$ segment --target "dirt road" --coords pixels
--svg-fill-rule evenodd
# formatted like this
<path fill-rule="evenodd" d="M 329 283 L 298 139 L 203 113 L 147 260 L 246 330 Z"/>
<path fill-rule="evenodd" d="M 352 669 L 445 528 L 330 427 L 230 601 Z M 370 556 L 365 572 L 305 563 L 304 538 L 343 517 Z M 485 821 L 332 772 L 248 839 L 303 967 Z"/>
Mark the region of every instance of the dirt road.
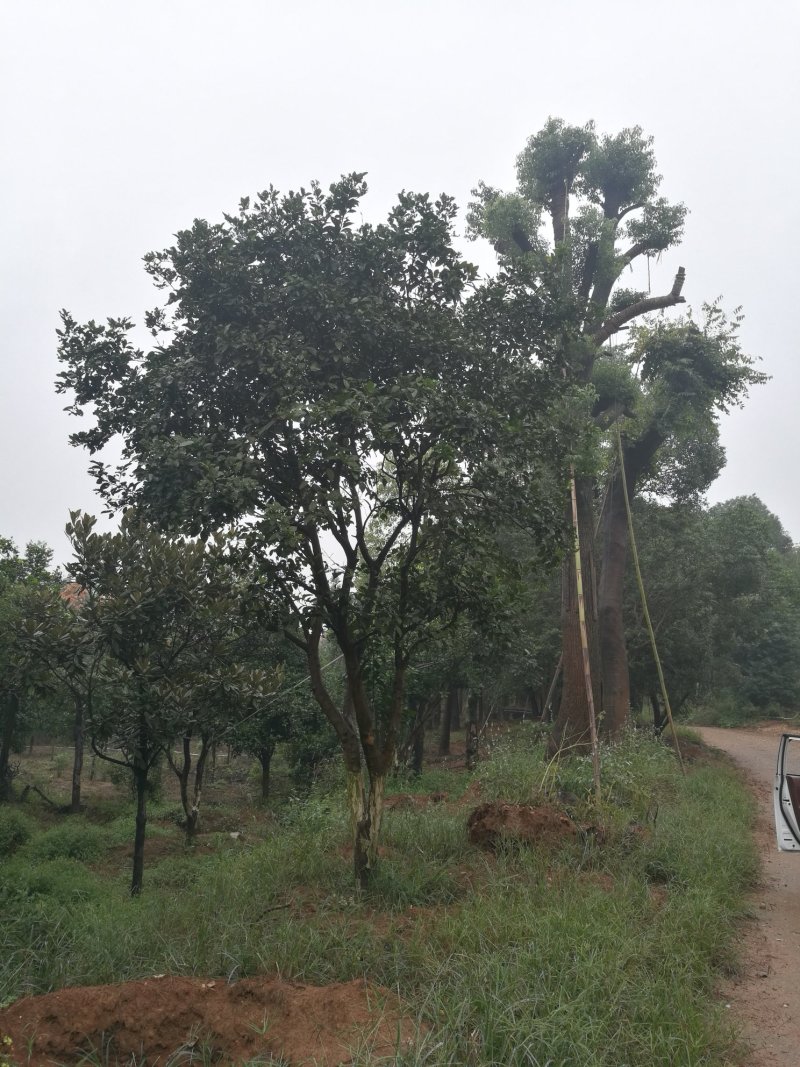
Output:
<path fill-rule="evenodd" d="M 743 768 L 758 799 L 759 815 L 757 834 L 763 867 L 762 883 L 753 897 L 756 920 L 748 925 L 743 976 L 723 991 L 733 1018 L 740 1021 L 753 1050 L 747 1061 L 747 1067 L 798 1067 L 800 1063 L 800 854 L 778 853 L 773 829 L 772 798 L 778 741 L 785 727 L 770 724 L 753 730 L 703 728 L 698 731 L 707 743 L 726 752 Z"/>

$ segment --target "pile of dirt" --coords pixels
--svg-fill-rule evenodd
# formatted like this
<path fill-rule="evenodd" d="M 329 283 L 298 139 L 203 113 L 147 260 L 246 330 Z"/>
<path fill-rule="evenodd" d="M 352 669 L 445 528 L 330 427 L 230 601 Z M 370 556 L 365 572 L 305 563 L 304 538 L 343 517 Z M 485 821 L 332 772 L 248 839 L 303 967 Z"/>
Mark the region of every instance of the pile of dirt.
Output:
<path fill-rule="evenodd" d="M 578 835 L 579 827 L 564 813 L 548 807 L 536 807 L 500 802 L 489 802 L 480 805 L 471 812 L 467 821 L 468 836 L 471 843 L 482 848 L 495 849 L 501 842 L 512 842 L 530 846 L 543 845 L 550 847 Z"/>
<path fill-rule="evenodd" d="M 12 1060 L 22 1058 L 31 1067 L 52 1067 L 52 1063 L 77 1064 L 88 1050 L 100 1054 L 103 1063 L 128 1062 L 130 1057 L 145 1058 L 148 1066 L 163 1065 L 176 1051 L 228 1064 L 271 1055 L 293 1065 L 311 1064 L 328 1067 L 351 1064 L 353 1050 L 370 1050 L 374 1056 L 394 1057 L 399 1049 L 410 1047 L 417 1032 L 414 1023 L 402 1014 L 401 1004 L 392 993 L 359 980 L 319 988 L 272 978 L 249 978 L 228 985 L 225 980 L 156 976 L 150 979 L 108 986 L 69 988 L 41 996 L 22 999 L 0 1012 L 0 1034 L 8 1034 L 13 1042 Z"/>

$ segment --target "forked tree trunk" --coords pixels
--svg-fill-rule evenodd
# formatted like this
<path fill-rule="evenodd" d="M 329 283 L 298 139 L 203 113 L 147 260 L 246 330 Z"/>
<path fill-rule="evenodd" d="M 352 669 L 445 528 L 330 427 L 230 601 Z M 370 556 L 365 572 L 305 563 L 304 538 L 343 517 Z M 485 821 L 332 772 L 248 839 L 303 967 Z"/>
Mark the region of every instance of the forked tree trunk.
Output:
<path fill-rule="evenodd" d="M 81 809 L 81 787 L 84 751 L 84 707 L 82 698 L 77 697 L 75 701 L 75 715 L 73 727 L 74 752 L 70 809 L 70 814 L 78 814 Z"/>
<path fill-rule="evenodd" d="M 192 758 L 191 753 L 191 735 L 185 735 L 182 742 L 183 756 L 181 764 L 178 768 L 170 756 L 170 762 L 179 779 L 181 801 L 185 817 L 185 825 L 187 844 L 193 843 L 200 827 L 200 810 L 205 768 L 210 749 L 210 745 L 207 736 L 201 736 L 200 747 L 190 794 L 189 784 L 191 779 Z"/>
<path fill-rule="evenodd" d="M 560 704 L 549 742 L 549 753 L 577 754 L 587 752 L 590 747 L 590 730 L 589 711 L 583 661 L 574 552 L 567 552 L 562 570 L 562 691 Z M 576 479 L 576 492 L 583 578 L 583 586 L 592 688 L 595 708 L 598 712 L 602 708 L 601 695 L 600 660 L 595 583 L 594 522 L 592 503 L 592 479 L 584 477 Z M 568 517 L 571 525 L 571 506 L 568 504 Z"/>

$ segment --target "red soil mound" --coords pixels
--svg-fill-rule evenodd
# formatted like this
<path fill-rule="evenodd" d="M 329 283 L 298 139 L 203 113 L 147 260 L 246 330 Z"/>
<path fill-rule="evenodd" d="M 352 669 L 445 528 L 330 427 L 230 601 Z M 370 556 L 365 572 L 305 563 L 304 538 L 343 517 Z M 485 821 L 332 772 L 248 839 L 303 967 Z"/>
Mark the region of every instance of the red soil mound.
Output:
<path fill-rule="evenodd" d="M 278 1056 L 290 1064 L 331 1067 L 352 1063 L 351 1049 L 370 1049 L 375 1056 L 394 1057 L 398 1044 L 407 1048 L 415 1036 L 415 1024 L 402 1016 L 400 1002 L 388 991 L 369 986 L 362 980 L 324 987 L 307 986 L 274 978 L 247 978 L 230 985 L 224 980 L 157 977 L 116 985 L 64 989 L 47 995 L 22 999 L 0 1013 L 0 1035 L 7 1034 L 13 1039 L 12 1059 L 37 1067 L 77 1063 L 88 1049 L 104 1053 L 103 1063 L 126 1062 L 135 1054 L 139 1063 L 162 1067 L 174 1052 L 204 1051 L 209 1059 L 228 1065 L 260 1056 Z"/>
<path fill-rule="evenodd" d="M 503 841 L 521 843 L 527 845 L 555 845 L 566 839 L 575 837 L 578 833 L 578 826 L 564 814 L 547 807 L 536 807 L 498 802 L 488 802 L 477 807 L 470 814 L 467 821 L 468 836 L 471 843 L 484 848 L 494 849 Z"/>

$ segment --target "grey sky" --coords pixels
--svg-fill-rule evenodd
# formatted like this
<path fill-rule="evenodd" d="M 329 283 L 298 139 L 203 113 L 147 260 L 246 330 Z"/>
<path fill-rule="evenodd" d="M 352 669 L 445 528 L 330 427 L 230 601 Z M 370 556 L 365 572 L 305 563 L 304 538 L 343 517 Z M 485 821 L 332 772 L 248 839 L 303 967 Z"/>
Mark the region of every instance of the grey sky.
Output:
<path fill-rule="evenodd" d="M 678 264 L 687 267 L 686 297 L 696 306 L 721 294 L 728 309 L 745 309 L 744 342 L 773 379 L 722 424 L 729 465 L 710 495 L 712 500 L 756 492 L 800 541 L 800 508 L 793 469 L 800 442 L 795 301 L 799 210 L 794 185 L 800 166 L 798 66 L 800 7 L 795 0 L 671 2 L 495 0 L 415 0 L 373 1 L 203 0 L 2 0 L 0 14 L 3 251 L 0 275 L 2 386 L 0 393 L 0 533 L 19 542 L 43 538 L 66 556 L 63 528 L 70 506 L 99 512 L 83 452 L 69 447 L 66 435 L 79 424 L 62 412 L 65 400 L 54 393 L 57 310 L 66 306 L 78 319 L 133 316 L 158 302 L 140 265 L 143 253 L 170 244 L 172 234 L 199 216 L 215 219 L 240 199 L 271 184 L 284 189 L 353 170 L 368 170 L 370 217 L 380 217 L 400 188 L 452 193 L 463 207 L 477 179 L 512 188 L 515 156 L 551 113 L 580 124 L 594 117 L 601 132 L 638 124 L 654 137 L 665 195 L 690 207 L 685 241 L 653 273 L 653 291 L 669 288 Z M 487 267 L 492 257 L 474 245 L 468 252 Z"/>

